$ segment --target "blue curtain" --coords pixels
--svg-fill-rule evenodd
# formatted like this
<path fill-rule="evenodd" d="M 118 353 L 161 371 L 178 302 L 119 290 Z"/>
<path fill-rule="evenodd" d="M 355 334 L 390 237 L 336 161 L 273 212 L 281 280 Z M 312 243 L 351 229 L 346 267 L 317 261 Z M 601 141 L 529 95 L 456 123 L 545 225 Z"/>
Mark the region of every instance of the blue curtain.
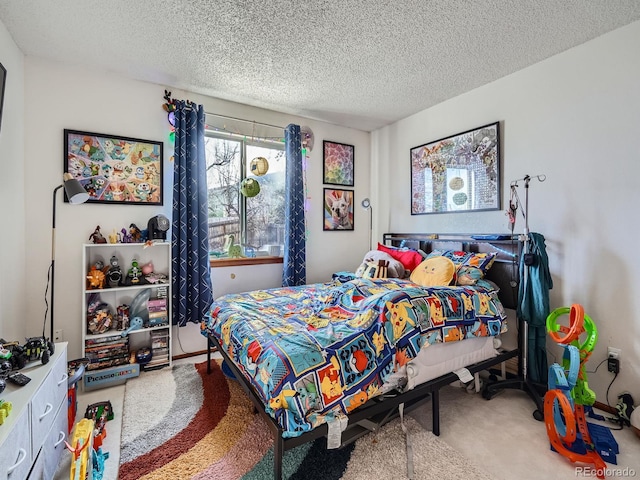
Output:
<path fill-rule="evenodd" d="M 300 125 L 289 124 L 285 129 L 286 171 L 285 189 L 287 198 L 285 209 L 285 237 L 283 267 L 283 286 L 291 286 L 302 285 L 306 283 L 306 231 L 304 205 L 304 192 L 302 159 Z"/>
<path fill-rule="evenodd" d="M 207 312 L 212 301 L 212 289 L 209 262 L 208 229 L 208 207 L 205 151 L 204 147 L 205 115 L 203 106 L 176 100 L 173 202 L 172 243 L 172 301 L 173 325 L 184 326 L 188 322 L 199 323 Z"/>

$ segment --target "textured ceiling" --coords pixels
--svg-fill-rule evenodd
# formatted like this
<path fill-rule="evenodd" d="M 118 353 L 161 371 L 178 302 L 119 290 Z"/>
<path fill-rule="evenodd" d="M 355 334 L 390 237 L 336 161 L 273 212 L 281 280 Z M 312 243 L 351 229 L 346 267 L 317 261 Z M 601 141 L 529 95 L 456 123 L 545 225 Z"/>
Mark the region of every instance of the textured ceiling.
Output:
<path fill-rule="evenodd" d="M 242 0 L 0 0 L 0 18 L 23 53 L 102 71 L 107 71 L 166 86 L 369 131 L 388 124 L 497 79 L 636 20 L 640 19 L 640 0 L 344 0 L 340 1 Z"/>

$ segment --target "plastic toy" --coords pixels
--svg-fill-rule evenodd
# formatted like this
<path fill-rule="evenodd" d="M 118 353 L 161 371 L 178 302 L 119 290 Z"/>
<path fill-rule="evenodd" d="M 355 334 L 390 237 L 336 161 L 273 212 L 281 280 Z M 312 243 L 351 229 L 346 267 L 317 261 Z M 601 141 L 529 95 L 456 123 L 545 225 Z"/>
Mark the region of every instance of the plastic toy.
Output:
<path fill-rule="evenodd" d="M 121 283 L 122 279 L 122 272 L 119 263 L 118 259 L 114 254 L 110 259 L 109 266 L 106 273 L 106 282 L 110 288 L 114 288 L 118 287 Z"/>
<path fill-rule="evenodd" d="M 595 324 L 584 312 L 584 308 L 577 303 L 568 308 L 564 307 L 554 310 L 547 318 L 547 330 L 552 339 L 564 347 L 563 366 L 555 363 L 549 369 L 548 390 L 544 398 L 544 419 L 548 436 L 553 450 L 574 462 L 593 464 L 597 472 L 598 478 L 603 478 L 606 465 L 599 452 L 612 452 L 609 448 L 600 448 L 603 441 L 600 437 L 597 445 L 590 432 L 595 431 L 585 418 L 585 406 L 591 406 L 595 401 L 595 394 L 588 386 L 585 365 L 595 346 L 598 334 Z M 569 313 L 569 326 L 560 326 L 557 321 L 559 317 Z M 579 337 L 586 332 L 586 339 L 581 344 Z M 602 436 L 600 430 L 597 435 Z"/>
<path fill-rule="evenodd" d="M 3 360 L 9 362 L 13 370 L 24 368 L 29 361 L 41 360 L 42 364 L 46 364 L 55 350 L 54 344 L 44 337 L 31 337 L 26 339 L 25 344 L 21 346 L 16 342 L 7 342 L 6 340 L 0 339 L 1 348 Z"/>
<path fill-rule="evenodd" d="M 141 283 L 142 279 L 142 272 L 139 266 L 138 261 L 134 259 L 132 262 L 132 265 L 127 274 L 126 283 L 128 285 L 137 285 Z"/>
<path fill-rule="evenodd" d="M 72 453 L 72 459 L 70 475 L 70 480 L 83 480 L 88 478 L 88 468 L 92 468 L 90 456 L 93 449 L 93 437 L 94 421 L 83 417 L 75 426 L 73 433 L 71 445 L 65 441 L 66 448 Z"/>
<path fill-rule="evenodd" d="M 96 265 L 92 265 L 86 277 L 87 281 L 87 289 L 100 289 L 104 288 L 106 278 L 104 272 L 96 267 Z"/>
<path fill-rule="evenodd" d="M 0 424 L 1 426 L 10 413 L 12 409 L 12 404 L 11 402 L 0 399 Z M 0 392 L 2 391 L 1 389 Z"/>
<path fill-rule="evenodd" d="M 141 242 L 142 236 L 141 230 L 139 229 L 135 223 L 131 223 L 129 229 L 129 231 L 131 238 L 132 243 Z"/>
<path fill-rule="evenodd" d="M 111 403 L 108 401 L 104 401 L 88 405 L 86 409 L 84 417 L 90 419 L 94 422 L 93 441 L 93 447 L 95 451 L 102 446 L 103 441 L 107 434 L 106 429 L 106 423 L 114 418 L 113 409 Z"/>
<path fill-rule="evenodd" d="M 103 244 L 107 243 L 107 241 L 101 233 L 100 230 L 100 226 L 98 225 L 90 236 L 89 239 L 90 241 L 91 239 L 94 244 Z"/>

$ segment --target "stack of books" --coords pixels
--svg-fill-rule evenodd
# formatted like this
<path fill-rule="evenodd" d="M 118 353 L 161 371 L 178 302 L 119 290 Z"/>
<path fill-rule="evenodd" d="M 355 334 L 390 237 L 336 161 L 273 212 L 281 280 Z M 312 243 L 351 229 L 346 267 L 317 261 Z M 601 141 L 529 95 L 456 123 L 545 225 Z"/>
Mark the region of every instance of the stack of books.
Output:
<path fill-rule="evenodd" d="M 157 297 L 148 300 L 147 304 L 149 313 L 149 318 L 148 327 L 152 327 L 165 325 L 169 324 L 168 318 L 168 314 L 167 305 L 168 299 L 165 297 Z"/>
<path fill-rule="evenodd" d="M 94 370 L 122 365 L 129 363 L 129 348 L 128 337 L 118 334 L 94 338 L 87 338 L 85 341 L 85 355 L 90 361 L 87 370 Z"/>
<path fill-rule="evenodd" d="M 169 342 L 169 329 L 160 329 L 151 332 L 151 342 L 152 358 L 150 362 L 143 366 L 143 370 L 148 370 L 161 367 L 169 364 L 170 347 Z"/>

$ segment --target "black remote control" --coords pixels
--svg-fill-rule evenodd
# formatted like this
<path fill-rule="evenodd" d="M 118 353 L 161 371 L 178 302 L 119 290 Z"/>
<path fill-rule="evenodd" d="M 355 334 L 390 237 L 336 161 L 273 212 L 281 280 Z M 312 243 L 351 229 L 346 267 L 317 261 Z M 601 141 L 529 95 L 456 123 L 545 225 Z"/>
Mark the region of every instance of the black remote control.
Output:
<path fill-rule="evenodd" d="M 20 386 L 24 386 L 25 385 L 31 381 L 31 378 L 21 373 L 17 372 L 12 374 L 11 374 L 7 377 L 9 381 L 10 381 L 15 384 Z"/>

